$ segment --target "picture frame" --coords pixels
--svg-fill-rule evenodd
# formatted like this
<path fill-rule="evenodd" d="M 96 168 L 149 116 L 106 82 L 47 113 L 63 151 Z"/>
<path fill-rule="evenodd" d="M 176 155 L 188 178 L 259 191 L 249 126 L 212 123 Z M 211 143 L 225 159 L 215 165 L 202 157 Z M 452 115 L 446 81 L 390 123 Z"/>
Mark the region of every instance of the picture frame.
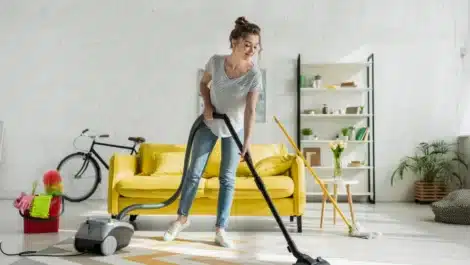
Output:
<path fill-rule="evenodd" d="M 266 94 L 267 88 L 266 73 L 266 69 L 261 69 L 262 75 L 262 88 L 259 94 L 256 108 L 255 121 L 257 123 L 267 123 L 267 101 Z M 198 97 L 197 98 L 197 111 L 198 115 L 202 115 L 204 108 L 204 101 L 202 96 L 200 92 L 200 82 L 202 78 L 204 73 L 204 69 L 198 69 L 197 74 L 197 85 L 196 83 Z M 209 85 L 210 88 L 210 82 Z"/>

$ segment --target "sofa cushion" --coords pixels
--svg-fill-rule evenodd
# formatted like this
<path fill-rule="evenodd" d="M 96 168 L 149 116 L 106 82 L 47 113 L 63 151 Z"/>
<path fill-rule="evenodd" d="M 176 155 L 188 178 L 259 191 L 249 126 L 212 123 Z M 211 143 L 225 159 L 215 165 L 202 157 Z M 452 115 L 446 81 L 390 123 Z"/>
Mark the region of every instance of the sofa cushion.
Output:
<path fill-rule="evenodd" d="M 262 179 L 268 193 L 272 199 L 284 198 L 288 197 L 292 195 L 294 191 L 294 183 L 292 178 L 288 176 L 266 176 L 261 178 Z M 263 199 L 263 196 L 261 192 L 258 188 L 253 177 L 237 177 L 235 183 L 235 190 L 234 199 Z M 219 184 L 220 178 L 209 178 L 211 179 L 206 179 L 204 192 L 204 196 L 213 199 L 217 199 L 220 185 Z"/>
<path fill-rule="evenodd" d="M 140 175 L 144 176 L 148 176 L 152 174 L 155 170 L 157 164 L 155 160 L 157 154 L 164 152 L 185 152 L 185 145 L 179 144 L 170 144 L 148 143 L 144 143 L 140 145 L 139 152 L 140 171 Z"/>
<path fill-rule="evenodd" d="M 155 171 L 151 174 L 152 176 L 171 175 L 176 175 L 180 176 L 183 174 L 184 164 L 185 152 L 163 152 L 159 153 L 154 153 L 156 166 Z"/>
<path fill-rule="evenodd" d="M 170 175 L 161 175 L 157 177 L 153 176 L 132 176 L 126 177 L 120 180 L 116 184 L 115 189 L 120 195 L 125 197 L 144 198 L 157 198 L 166 199 L 171 197 L 176 191 L 181 181 L 182 176 Z M 204 196 L 205 179 L 201 178 L 198 190 L 196 194 L 196 198 Z"/>
<path fill-rule="evenodd" d="M 182 144 L 169 144 L 145 143 L 141 145 L 139 152 L 140 158 L 140 171 L 139 175 L 144 176 L 157 176 L 161 174 L 165 174 L 165 171 L 172 170 L 177 170 L 181 173 L 184 165 L 184 153 L 186 150 L 186 145 Z M 287 154 L 287 148 L 282 144 L 252 144 L 250 147 L 250 151 L 254 164 L 265 158 L 272 156 L 281 156 Z M 221 159 L 221 140 L 219 139 L 208 159 L 207 165 L 202 177 L 206 178 L 219 177 Z M 250 176 L 251 173 L 246 162 L 240 162 L 240 163 L 237 169 L 237 176 Z M 179 168 L 177 162 L 173 163 L 171 159 L 179 160 Z M 165 154 L 163 153 L 175 152 L 179 154 Z M 158 169 L 157 174 L 155 171 Z"/>
<path fill-rule="evenodd" d="M 259 176 L 267 176 L 286 175 L 285 173 L 291 168 L 294 160 L 295 160 L 296 156 L 289 154 L 285 154 L 287 155 L 282 155 L 270 156 L 262 159 L 255 164 L 255 169 Z M 252 175 L 251 173 L 250 171 L 250 175 Z"/>
<path fill-rule="evenodd" d="M 250 147 L 250 152 L 254 164 L 265 158 L 272 156 L 284 155 L 287 154 L 287 148 L 282 144 L 251 144 Z M 211 154 L 205 171 L 207 177 L 217 177 L 219 176 L 221 160 L 221 142 L 219 139 Z M 250 171 L 246 162 L 240 162 L 236 172 L 237 176 L 247 176 L 251 175 L 251 171 Z"/>

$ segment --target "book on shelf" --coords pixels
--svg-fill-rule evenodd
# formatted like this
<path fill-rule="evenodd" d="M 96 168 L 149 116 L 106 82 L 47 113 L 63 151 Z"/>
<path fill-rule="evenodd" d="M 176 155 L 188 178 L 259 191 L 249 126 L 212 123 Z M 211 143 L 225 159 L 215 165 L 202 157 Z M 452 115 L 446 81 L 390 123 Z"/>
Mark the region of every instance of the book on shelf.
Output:
<path fill-rule="evenodd" d="M 368 127 L 362 127 L 360 128 L 359 128 L 356 134 L 356 139 L 354 140 L 360 141 L 364 141 L 368 139 L 369 133 L 370 131 Z"/>

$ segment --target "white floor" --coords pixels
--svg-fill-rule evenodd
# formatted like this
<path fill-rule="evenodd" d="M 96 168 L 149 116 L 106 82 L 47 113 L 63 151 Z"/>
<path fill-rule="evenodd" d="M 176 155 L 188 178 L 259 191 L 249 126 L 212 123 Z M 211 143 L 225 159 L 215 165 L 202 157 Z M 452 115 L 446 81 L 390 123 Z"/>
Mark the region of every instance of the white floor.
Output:
<path fill-rule="evenodd" d="M 449 265 L 470 264 L 470 226 L 447 225 L 435 223 L 429 205 L 403 204 L 356 204 L 356 217 L 367 230 L 383 232 L 382 238 L 367 240 L 347 237 L 344 225 L 338 216 L 337 225 L 333 225 L 331 206 L 328 210 L 323 231 L 319 227 L 320 203 L 307 205 L 308 210 L 304 218 L 304 231 L 301 235 L 296 232 L 295 223 L 290 223 L 288 218 L 283 219 L 299 249 L 313 257 L 320 256 L 327 258 L 331 264 L 389 265 L 394 264 L 427 265 L 442 264 Z M 23 235 L 22 220 L 17 211 L 12 205 L 12 201 L 0 201 L 0 210 L 2 214 L 2 224 L 0 228 L 0 239 L 4 251 L 9 253 L 27 250 L 39 250 L 72 236 L 81 221 L 87 216 L 106 215 L 106 205 L 104 201 L 89 201 L 76 204 L 67 203 L 65 213 L 61 220 L 61 230 L 58 234 Z M 263 250 L 266 255 L 279 261 L 284 259 L 288 265 L 290 253 L 285 249 L 287 245 L 276 223 L 273 218 L 235 217 L 231 219 L 229 232 L 237 238 L 249 237 L 254 238 L 256 247 Z M 139 216 L 137 235 L 154 234 L 161 235 L 174 216 Z M 193 236 L 212 233 L 214 217 L 194 217 L 192 226 L 184 232 Z M 5 256 L 0 253 L 0 264 L 11 264 L 21 258 Z M 345 214 L 349 214 L 347 205 L 342 204 Z"/>

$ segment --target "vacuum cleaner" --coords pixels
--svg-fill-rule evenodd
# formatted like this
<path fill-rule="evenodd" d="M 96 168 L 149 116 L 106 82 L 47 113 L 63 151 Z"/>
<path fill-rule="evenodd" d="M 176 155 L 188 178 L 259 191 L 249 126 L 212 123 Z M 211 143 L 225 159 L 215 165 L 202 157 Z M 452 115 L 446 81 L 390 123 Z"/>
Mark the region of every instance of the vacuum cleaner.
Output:
<path fill-rule="evenodd" d="M 122 210 L 114 217 L 89 218 L 83 223 L 80 226 L 74 237 L 74 247 L 79 252 L 88 252 L 103 255 L 110 255 L 119 250 L 128 246 L 134 233 L 134 226 L 128 222 L 122 220 L 130 212 L 137 209 L 158 209 L 163 208 L 173 203 L 179 196 L 185 179 L 183 174 L 182 180 L 177 190 L 169 199 L 157 204 L 134 204 L 127 207 Z M 185 155 L 183 172 L 187 172 L 187 169 L 190 156 L 190 152 L 195 134 L 204 120 L 202 115 L 197 118 L 192 127 L 188 138 L 187 147 Z"/>
<path fill-rule="evenodd" d="M 177 190 L 170 198 L 163 202 L 155 204 L 136 204 L 128 206 L 119 212 L 115 218 L 110 217 L 88 218 L 85 222 L 81 224 L 75 235 L 74 244 L 75 249 L 80 253 L 94 253 L 102 255 L 111 255 L 117 251 L 128 246 L 134 233 L 134 226 L 128 222 L 123 221 L 123 217 L 133 210 L 140 209 L 157 209 L 165 207 L 174 202 L 180 194 L 185 179 L 184 175 Z M 295 265 L 330 265 L 329 262 L 320 257 L 314 258 L 299 251 L 284 225 L 281 218 L 270 197 L 261 178 L 256 171 L 250 154 L 247 152 L 244 158 L 248 166 L 254 177 L 255 182 L 258 188 L 262 193 L 266 201 L 288 244 L 287 249 L 296 259 Z M 187 168 L 194 136 L 204 121 L 203 115 L 200 115 L 193 124 L 189 136 L 185 156 L 183 173 L 187 172 Z M 223 119 L 241 152 L 243 150 L 243 146 L 227 115 L 223 114 L 213 113 L 213 119 Z M 40 256 L 53 256 L 45 254 Z"/>

